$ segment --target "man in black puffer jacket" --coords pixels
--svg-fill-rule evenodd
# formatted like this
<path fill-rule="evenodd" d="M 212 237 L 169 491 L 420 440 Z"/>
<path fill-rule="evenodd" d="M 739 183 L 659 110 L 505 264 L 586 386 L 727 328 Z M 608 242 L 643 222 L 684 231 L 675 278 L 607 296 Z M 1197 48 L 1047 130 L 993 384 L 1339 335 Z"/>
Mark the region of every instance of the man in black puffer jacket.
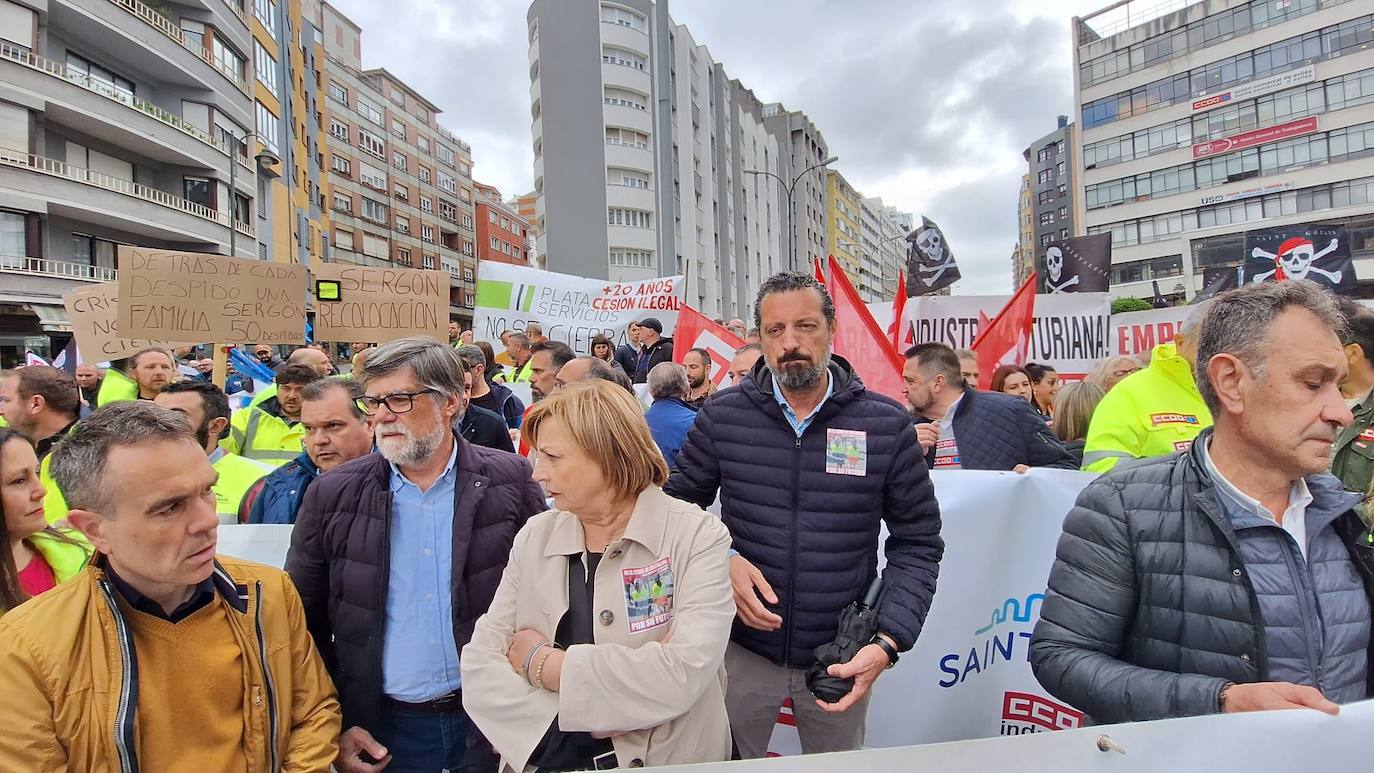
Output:
<path fill-rule="evenodd" d="M 1335 332 L 1344 323 L 1331 295 L 1311 281 L 1295 280 L 1248 285 L 1217 297 L 1201 324 L 1195 368 L 1197 386 L 1216 423 L 1180 454 L 1123 463 L 1085 488 L 1066 519 L 1029 655 L 1035 674 L 1047 691 L 1104 724 L 1224 712 L 1309 708 L 1337 714 L 1338 705 L 1374 696 L 1371 608 L 1374 603 L 1374 540 L 1352 508 L 1362 496 L 1342 492 L 1340 481 L 1326 471 L 1338 428 L 1353 421 L 1337 385 L 1346 373 L 1346 358 Z"/>
<path fill-rule="evenodd" d="M 1026 400 L 1014 396 L 975 390 L 964 383 L 959 359 L 952 348 L 940 343 L 923 343 L 907 349 L 904 376 L 906 396 L 916 415 L 918 440 L 926 452 L 926 464 L 933 469 L 993 470 L 1024 472 L 1031 467 L 1078 469 L 1071 454 L 1055 437 L 1042 418 Z"/>
<path fill-rule="evenodd" d="M 730 529 L 735 550 L 730 567 L 738 617 L 726 659 L 730 677 L 726 700 L 733 736 L 741 757 L 763 757 L 782 699 L 791 696 L 803 749 L 809 753 L 852 749 L 862 745 L 870 684 L 918 637 L 933 596 L 942 548 L 938 507 L 909 415 L 895 401 L 868 391 L 847 362 L 830 354 L 836 316 L 829 294 L 809 274 L 785 273 L 769 278 L 760 289 L 754 308 L 765 354 L 740 385 L 717 393 L 700 411 L 666 487 L 667 493 L 706 507 L 720 494 L 724 522 Z M 813 649 L 834 639 L 840 610 L 860 597 L 877 574 L 879 533 L 885 523 L 888 530 L 883 594 L 878 607 L 878 635 L 847 663 L 831 666 L 831 675 L 856 678 L 853 690 L 836 704 L 821 705 L 806 689 L 804 673 L 814 661 Z"/>
<path fill-rule="evenodd" d="M 339 690 L 344 719 L 338 768 L 355 771 L 363 753 L 378 759 L 390 756 L 399 770 L 462 769 L 469 738 L 461 701 L 460 653 L 494 597 L 516 534 L 530 516 L 547 509 L 539 485 L 532 481 L 530 464 L 520 456 L 467 443 L 453 430 L 456 417 L 466 406 L 463 363 L 455 350 L 429 337 L 395 340 L 370 351 L 359 378 L 367 392 L 360 401 L 372 416 L 378 451 L 345 464 L 316 479 L 304 496 L 285 567 L 300 592 L 308 628 Z"/>

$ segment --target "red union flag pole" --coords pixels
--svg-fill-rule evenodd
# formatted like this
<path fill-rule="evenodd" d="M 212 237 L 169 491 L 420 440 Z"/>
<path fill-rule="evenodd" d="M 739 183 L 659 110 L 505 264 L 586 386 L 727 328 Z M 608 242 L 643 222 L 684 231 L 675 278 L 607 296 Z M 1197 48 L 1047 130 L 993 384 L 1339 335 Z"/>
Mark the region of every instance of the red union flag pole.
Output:
<path fill-rule="evenodd" d="M 684 303 L 679 310 L 677 327 L 674 336 L 673 362 L 681 364 L 687 352 L 695 348 L 705 349 L 711 356 L 711 379 L 717 386 L 721 385 L 727 375 L 735 351 L 744 345 L 744 341 L 719 324 Z"/>
<path fill-rule="evenodd" d="M 829 290 L 832 296 L 836 313 L 836 328 L 834 352 L 848 360 L 867 388 L 904 404 L 905 400 L 902 372 L 904 361 L 894 350 L 885 332 L 876 321 L 851 284 L 841 266 L 831 256 Z"/>
<path fill-rule="evenodd" d="M 977 355 L 980 371 L 978 389 L 990 389 L 994 370 L 1002 364 L 1024 364 L 1029 352 L 1034 316 L 1035 292 L 1038 273 L 1032 273 L 999 313 L 990 322 L 984 323 L 985 317 L 980 316 L 980 332 L 970 347 Z"/>

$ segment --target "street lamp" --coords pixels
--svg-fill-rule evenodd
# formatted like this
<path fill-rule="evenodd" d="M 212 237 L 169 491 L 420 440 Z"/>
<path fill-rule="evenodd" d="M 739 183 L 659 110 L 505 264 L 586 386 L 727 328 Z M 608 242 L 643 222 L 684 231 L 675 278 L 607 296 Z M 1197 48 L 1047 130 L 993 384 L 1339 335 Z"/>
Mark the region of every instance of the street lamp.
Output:
<path fill-rule="evenodd" d="M 248 138 L 258 138 L 257 132 L 248 132 L 241 138 L 230 133 L 233 143 L 230 155 L 230 164 L 229 195 L 230 200 L 229 225 L 230 234 L 229 253 L 230 257 L 237 257 L 236 252 L 237 231 L 235 227 L 235 214 L 237 197 L 236 184 L 240 145 L 245 151 Z M 265 171 L 270 167 L 274 167 L 280 163 L 280 159 L 264 147 L 254 158 L 256 164 L 259 171 Z"/>
<path fill-rule="evenodd" d="M 819 163 L 805 169 L 794 177 L 790 183 L 774 172 L 763 170 L 746 169 L 743 173 L 753 175 L 764 175 L 772 177 L 781 183 L 787 195 L 788 209 L 789 258 L 795 271 L 798 266 L 795 247 L 796 230 L 793 215 L 793 196 L 796 185 L 805 175 L 812 171 L 826 166 L 837 161 L 839 156 L 830 156 Z"/>

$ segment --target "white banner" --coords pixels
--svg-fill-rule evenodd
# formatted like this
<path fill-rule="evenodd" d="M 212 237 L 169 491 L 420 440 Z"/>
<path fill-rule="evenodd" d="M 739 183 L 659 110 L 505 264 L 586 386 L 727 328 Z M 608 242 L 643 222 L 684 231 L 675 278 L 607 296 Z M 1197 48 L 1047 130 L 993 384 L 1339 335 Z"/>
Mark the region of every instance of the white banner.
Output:
<path fill-rule="evenodd" d="M 1112 344 L 1109 338 L 1110 299 L 1107 293 L 1038 294 L 1035 299 L 1035 318 L 1029 359 L 1034 362 L 1052 365 L 1063 377 L 1080 378 L 1091 370 L 1096 362 L 1110 353 Z M 981 296 L 922 296 L 908 299 L 905 311 L 905 324 L 914 325 L 914 342 L 941 342 L 956 348 L 969 348 L 979 332 L 979 313 L 994 318 L 1010 299 L 1009 295 Z M 881 322 L 891 318 L 891 310 L 876 318 Z"/>
<path fill-rule="evenodd" d="M 1111 319 L 1111 354 L 1116 355 L 1136 355 L 1147 354 L 1157 345 L 1171 342 L 1184 321 L 1195 308 L 1190 306 L 1180 306 L 1169 308 L 1114 314 Z"/>
<path fill-rule="evenodd" d="M 635 282 L 618 282 L 580 277 L 490 261 L 482 261 L 479 266 L 478 287 L 474 321 L 475 337 L 499 347 L 499 335 L 504 330 L 522 332 L 531 321 L 541 324 L 545 337 L 568 344 L 578 354 L 589 354 L 592 337 L 604 334 L 617 345 L 625 341 L 626 330 L 630 322 L 653 316 L 662 324 L 664 337 L 672 336 L 685 287 L 682 275 Z"/>

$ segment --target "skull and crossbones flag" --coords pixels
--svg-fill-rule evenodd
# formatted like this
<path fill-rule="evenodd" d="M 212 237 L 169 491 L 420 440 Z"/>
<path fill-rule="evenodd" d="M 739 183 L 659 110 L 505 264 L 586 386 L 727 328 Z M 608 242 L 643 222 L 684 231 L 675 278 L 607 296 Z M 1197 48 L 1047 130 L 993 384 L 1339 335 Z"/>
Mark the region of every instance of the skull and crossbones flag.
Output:
<path fill-rule="evenodd" d="M 1245 232 L 1245 282 L 1250 283 L 1286 279 L 1309 279 L 1339 292 L 1353 292 L 1357 285 L 1346 229 L 1342 226 L 1331 226 L 1299 224 Z"/>
<path fill-rule="evenodd" d="M 1053 242 L 1042 251 L 1037 268 L 1041 283 L 1040 292 L 1044 294 L 1102 292 L 1108 292 L 1111 263 L 1111 234 L 1097 234 Z"/>
<path fill-rule="evenodd" d="M 907 235 L 908 249 L 907 261 L 908 297 L 932 294 L 962 278 L 951 249 L 941 230 L 933 221 L 923 216 L 922 225 Z"/>

